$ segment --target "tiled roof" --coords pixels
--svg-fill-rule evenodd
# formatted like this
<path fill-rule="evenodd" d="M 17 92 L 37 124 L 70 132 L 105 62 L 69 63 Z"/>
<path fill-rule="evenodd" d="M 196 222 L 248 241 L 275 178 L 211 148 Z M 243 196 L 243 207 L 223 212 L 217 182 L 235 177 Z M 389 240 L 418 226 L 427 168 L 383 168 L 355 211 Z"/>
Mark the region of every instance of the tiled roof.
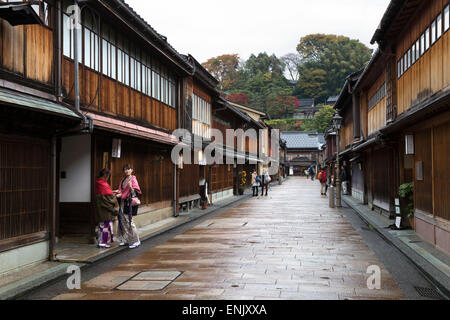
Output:
<path fill-rule="evenodd" d="M 325 142 L 324 135 L 316 132 L 281 132 L 281 139 L 285 140 L 287 144 L 287 149 L 309 149 L 320 148 Z"/>
<path fill-rule="evenodd" d="M 72 118 L 81 119 L 81 116 L 76 113 L 70 109 L 66 107 L 55 102 L 51 101 L 25 94 L 13 91 L 8 89 L 0 88 L 0 102 L 5 103 L 11 105 L 18 106 L 32 110 L 44 112 Z"/>
<path fill-rule="evenodd" d="M 313 99 L 298 99 L 298 100 L 300 104 L 300 106 L 298 107 L 303 108 L 308 107 L 310 108 L 314 106 L 315 102 L 315 100 Z"/>

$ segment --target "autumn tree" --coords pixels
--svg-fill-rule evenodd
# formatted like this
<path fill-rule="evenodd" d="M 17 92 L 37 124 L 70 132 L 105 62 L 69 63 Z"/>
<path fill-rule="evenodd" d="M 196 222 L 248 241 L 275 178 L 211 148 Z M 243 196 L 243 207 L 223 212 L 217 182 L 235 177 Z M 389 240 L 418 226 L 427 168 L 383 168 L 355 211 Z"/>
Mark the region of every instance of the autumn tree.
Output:
<path fill-rule="evenodd" d="M 249 105 L 250 101 L 250 100 L 249 96 L 245 93 L 234 93 L 226 95 L 226 98 L 228 101 L 243 105 Z"/>
<path fill-rule="evenodd" d="M 238 76 L 238 69 L 240 65 L 240 60 L 238 54 L 226 54 L 213 58 L 211 58 L 206 62 L 201 65 L 206 69 L 219 81 L 221 90 L 225 90 L 229 89 L 236 80 Z"/>

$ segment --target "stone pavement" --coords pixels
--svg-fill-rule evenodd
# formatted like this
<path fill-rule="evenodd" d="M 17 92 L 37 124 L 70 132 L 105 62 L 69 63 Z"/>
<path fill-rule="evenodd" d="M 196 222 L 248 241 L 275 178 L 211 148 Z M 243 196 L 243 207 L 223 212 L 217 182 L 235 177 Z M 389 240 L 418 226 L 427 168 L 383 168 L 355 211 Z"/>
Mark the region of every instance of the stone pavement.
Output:
<path fill-rule="evenodd" d="M 440 291 L 442 296 L 450 297 L 450 257 L 432 245 L 423 240 L 414 230 L 391 230 L 390 226 L 394 224 L 396 220 L 390 220 L 381 215 L 370 210 L 368 206 L 349 196 L 343 195 L 343 201 L 357 213 L 364 221 L 371 226 L 380 234 L 398 249 L 420 270 L 424 273 L 427 277 Z"/>
<path fill-rule="evenodd" d="M 83 284 L 81 290 L 69 291 L 55 298 L 61 300 L 71 299 L 92 300 L 100 299 L 143 300 L 245 300 L 292 299 L 296 300 L 375 299 L 407 299 L 385 268 L 364 242 L 359 234 L 346 219 L 339 210 L 328 208 L 328 200 L 321 197 L 319 184 L 302 178 L 290 178 L 281 186 L 274 187 L 268 197 L 253 198 L 205 222 L 161 245 Z M 381 290 L 371 290 L 367 289 L 367 268 L 375 264 L 381 268 Z"/>
<path fill-rule="evenodd" d="M 0 275 L 0 300 L 4 300 L 13 299 L 20 296 L 67 275 L 67 268 L 71 265 L 77 265 L 83 268 L 91 264 L 98 262 L 123 251 L 130 250 L 126 247 L 119 247 L 118 243 L 114 243 L 110 249 L 98 249 L 97 245 L 93 244 L 73 243 L 59 243 L 56 247 L 56 256 L 57 262 L 49 262 L 47 261 L 38 263 Z M 205 210 L 197 209 L 181 212 L 179 217 L 176 218 L 172 217 L 137 229 L 142 242 L 157 236 L 203 216 L 247 198 L 251 196 L 252 190 L 246 190 L 243 196 L 236 196 L 221 200 L 216 202 Z"/>

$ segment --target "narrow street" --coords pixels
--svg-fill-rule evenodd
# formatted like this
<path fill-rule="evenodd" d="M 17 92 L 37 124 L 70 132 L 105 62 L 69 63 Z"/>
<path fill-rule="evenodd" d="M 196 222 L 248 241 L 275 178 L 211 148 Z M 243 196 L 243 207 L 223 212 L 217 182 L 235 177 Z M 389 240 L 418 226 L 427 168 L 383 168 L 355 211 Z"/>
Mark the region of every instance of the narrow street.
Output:
<path fill-rule="evenodd" d="M 274 187 L 268 197 L 253 198 L 231 209 L 216 217 L 203 222 L 190 230 L 89 281 L 82 284 L 82 289 L 64 293 L 54 299 L 155 299 L 194 300 L 225 299 L 260 300 L 279 299 L 405 299 L 406 297 L 386 269 L 340 210 L 328 208 L 328 200 L 320 196 L 319 184 L 303 178 L 289 178 L 282 186 Z M 367 289 L 367 268 L 373 265 L 379 266 L 381 270 L 381 290 L 371 290 Z M 163 271 L 155 274 L 140 272 Z M 151 292 L 159 286 L 166 288 Z"/>

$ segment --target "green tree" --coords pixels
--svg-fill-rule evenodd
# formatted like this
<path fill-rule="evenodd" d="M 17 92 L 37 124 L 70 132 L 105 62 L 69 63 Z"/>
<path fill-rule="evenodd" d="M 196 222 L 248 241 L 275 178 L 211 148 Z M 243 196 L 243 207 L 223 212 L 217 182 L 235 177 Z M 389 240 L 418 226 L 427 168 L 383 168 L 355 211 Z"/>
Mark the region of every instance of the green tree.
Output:
<path fill-rule="evenodd" d="M 332 125 L 332 119 L 336 111 L 332 106 L 324 106 L 314 117 L 313 119 L 307 119 L 310 121 L 305 121 L 303 127 L 305 131 L 316 131 L 319 133 L 325 133 Z"/>
<path fill-rule="evenodd" d="M 343 36 L 319 34 L 312 34 L 300 39 L 297 49 L 302 61 L 299 67 L 300 78 L 294 93 L 297 96 L 309 97 L 314 98 L 319 101 L 324 101 L 330 96 L 338 95 L 347 76 L 364 68 L 371 58 L 372 50 L 357 40 L 351 40 L 350 38 Z"/>

